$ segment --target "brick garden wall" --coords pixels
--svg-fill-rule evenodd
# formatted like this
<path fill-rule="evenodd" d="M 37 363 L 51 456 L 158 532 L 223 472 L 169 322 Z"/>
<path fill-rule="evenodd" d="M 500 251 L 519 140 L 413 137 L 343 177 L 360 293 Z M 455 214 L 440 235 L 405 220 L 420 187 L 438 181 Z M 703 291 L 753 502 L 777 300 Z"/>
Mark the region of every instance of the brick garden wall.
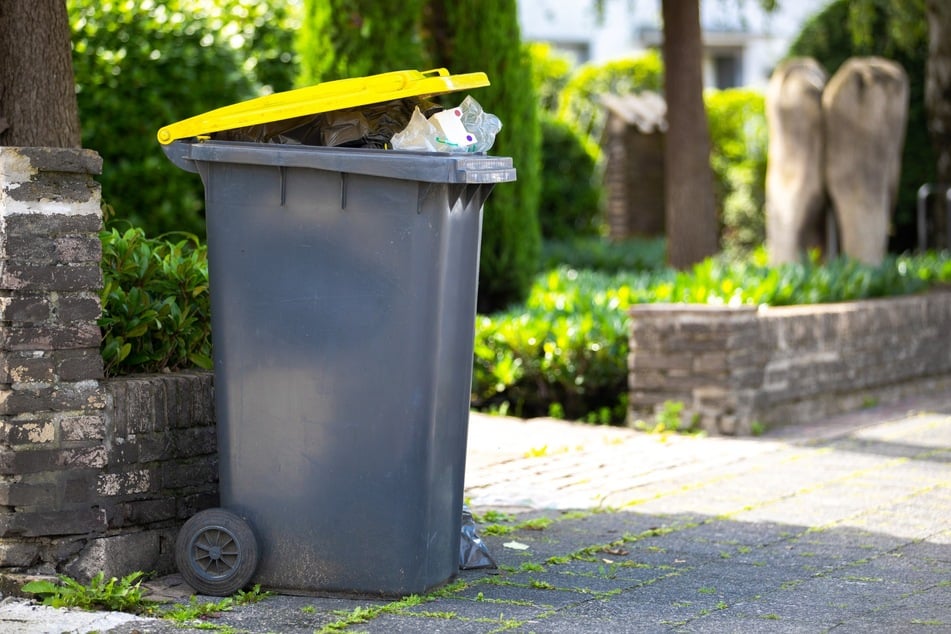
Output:
<path fill-rule="evenodd" d="M 893 402 L 909 395 L 951 388 L 951 291 L 937 291 L 921 295 L 825 305 L 766 308 L 674 305 L 649 305 L 634 307 L 629 356 L 630 413 L 631 420 L 652 418 L 666 400 L 684 402 L 688 417 L 698 416 L 704 429 L 715 433 L 749 434 L 754 421 L 770 426 L 809 422 L 818 417 L 859 409 L 867 404 Z"/>
<path fill-rule="evenodd" d="M 102 570 L 117 577 L 136 570 L 167 572 L 173 568 L 173 540 L 180 524 L 195 511 L 217 503 L 217 466 L 211 373 L 195 373 L 104 380 L 100 344 L 101 244 L 98 235 L 101 226 L 100 191 L 94 177 L 101 169 L 101 158 L 87 150 L 1 147 L 0 152 L 0 571 L 65 574 L 84 579 Z"/>

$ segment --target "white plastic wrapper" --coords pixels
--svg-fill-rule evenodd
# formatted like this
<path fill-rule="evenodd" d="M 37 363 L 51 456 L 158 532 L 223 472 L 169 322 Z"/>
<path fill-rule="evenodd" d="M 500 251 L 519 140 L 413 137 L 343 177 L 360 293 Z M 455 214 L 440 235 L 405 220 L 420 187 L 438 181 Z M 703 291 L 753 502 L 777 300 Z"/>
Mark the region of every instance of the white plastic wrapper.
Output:
<path fill-rule="evenodd" d="M 502 128 L 501 122 L 497 116 L 484 112 L 480 104 L 468 95 L 457 108 L 442 111 L 427 118 L 416 108 L 406 127 L 392 136 L 391 145 L 393 149 L 433 152 L 486 152 L 492 147 L 497 134 Z"/>

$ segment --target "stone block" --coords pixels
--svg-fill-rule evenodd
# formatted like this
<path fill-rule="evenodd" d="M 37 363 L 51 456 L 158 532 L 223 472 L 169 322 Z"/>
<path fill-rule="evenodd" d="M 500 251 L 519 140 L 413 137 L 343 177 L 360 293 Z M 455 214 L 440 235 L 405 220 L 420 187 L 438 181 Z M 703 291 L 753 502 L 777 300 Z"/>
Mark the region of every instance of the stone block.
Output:
<path fill-rule="evenodd" d="M 33 542 L 26 542 L 10 540 L 0 540 L 0 567 L 9 568 L 27 568 L 33 565 L 38 561 L 40 554 L 40 548 L 38 544 Z"/>
<path fill-rule="evenodd" d="M 11 389 L 0 389 L 0 415 L 15 415 L 25 413 L 48 411 L 53 410 L 53 388 L 45 384 L 26 385 L 16 385 Z"/>
<path fill-rule="evenodd" d="M 211 460 L 198 458 L 185 461 L 173 461 L 165 463 L 161 466 L 161 488 L 166 491 L 170 489 L 180 489 L 192 487 L 198 487 L 212 483 L 217 482 L 218 476 L 217 462 Z"/>
<path fill-rule="evenodd" d="M 11 537 L 16 536 L 29 537 L 73 535 L 85 535 L 104 532 L 107 526 L 105 509 L 95 507 L 69 510 L 36 512 L 14 512 L 0 513 L 0 537 Z"/>
<path fill-rule="evenodd" d="M 4 215 L 5 239 L 36 238 L 46 238 L 53 236 L 90 234 L 98 235 L 102 225 L 101 214 L 92 212 L 83 214 L 62 214 L 32 213 L 28 212 L 8 213 Z"/>
<path fill-rule="evenodd" d="M 0 506 L 27 507 L 34 509 L 52 508 L 56 501 L 57 485 L 53 482 L 7 481 L 1 481 L 0 486 Z"/>
<path fill-rule="evenodd" d="M 220 502 L 217 490 L 217 487 L 209 487 L 208 489 L 200 492 L 176 498 L 177 502 L 177 509 L 176 514 L 179 519 L 186 520 L 200 511 L 219 506 Z"/>
<path fill-rule="evenodd" d="M 65 324 L 42 324 L 9 326 L 1 331 L 3 349 L 13 351 L 47 351 L 69 349 L 80 349 L 87 348 L 98 349 L 101 341 L 101 330 L 94 321 L 87 322 L 72 322 Z"/>
<path fill-rule="evenodd" d="M 21 157 L 26 160 L 26 165 L 21 165 L 20 180 L 29 180 L 35 171 L 57 172 L 69 174 L 92 175 L 101 174 L 103 163 L 102 159 L 94 150 L 75 148 L 18 147 L 3 149 L 4 155 L 10 155 L 11 162 Z M 5 160 L 3 165 L 9 170 L 10 163 Z"/>
<path fill-rule="evenodd" d="M 137 434 L 124 437 L 117 437 L 113 443 L 108 447 L 108 463 L 115 466 L 136 464 L 142 461 L 140 451 L 140 445 L 137 441 Z"/>
<path fill-rule="evenodd" d="M 65 292 L 57 294 L 56 305 L 57 319 L 62 323 L 77 321 L 97 321 L 102 313 L 101 301 L 97 293 L 90 291 L 81 291 L 79 292 Z"/>
<path fill-rule="evenodd" d="M 65 415 L 60 418 L 59 422 L 61 437 L 63 441 L 79 441 L 102 440 L 105 436 L 105 422 L 103 416 L 99 415 Z"/>
<path fill-rule="evenodd" d="M 71 350 L 61 350 L 54 353 L 56 365 L 55 371 L 60 381 L 73 382 L 102 379 L 104 375 L 104 368 L 102 356 L 98 348 L 84 348 Z"/>
<path fill-rule="evenodd" d="M 93 262 L 98 266 L 102 258 L 102 242 L 97 234 L 81 234 L 77 235 L 68 235 L 57 237 L 54 241 L 54 253 L 56 261 L 66 263 Z"/>
<path fill-rule="evenodd" d="M 111 523 L 111 527 L 116 528 L 144 525 L 177 519 L 176 500 L 173 496 L 159 499 L 135 500 L 121 503 L 116 506 L 116 516 Z"/>
<path fill-rule="evenodd" d="M 0 353 L 0 383 L 51 383 L 54 379 L 54 360 L 48 352 L 40 351 L 5 351 Z"/>
<path fill-rule="evenodd" d="M 0 289 L 19 290 L 76 291 L 102 288 L 102 273 L 98 262 L 93 262 L 62 264 L 41 264 L 7 260 L 0 263 Z"/>
<path fill-rule="evenodd" d="M 174 444 L 174 456 L 178 458 L 186 458 L 217 454 L 217 443 L 216 428 L 212 426 L 204 426 L 178 430 L 169 435 Z"/>
<path fill-rule="evenodd" d="M 22 235 L 6 235 L 0 241 L 0 255 L 5 260 L 40 264 L 42 263 L 51 264 L 57 262 L 56 245 L 56 240 L 54 236 L 50 235 L 41 236 L 37 235 L 28 236 Z"/>
<path fill-rule="evenodd" d="M 0 320 L 9 322 L 36 323 L 46 322 L 51 316 L 52 305 L 48 294 L 16 293 L 9 296 L 0 298 Z"/>
<path fill-rule="evenodd" d="M 90 540 L 73 563 L 66 568 L 66 574 L 85 583 L 101 571 L 107 579 L 113 577 L 120 578 L 137 571 L 157 571 L 157 565 L 161 555 L 159 533 L 150 530 L 136 532 L 113 536 L 102 537 Z"/>
<path fill-rule="evenodd" d="M 146 469 L 134 469 L 128 471 L 113 473 L 103 473 L 98 476 L 96 490 L 99 495 L 105 497 L 120 497 L 146 493 L 151 489 L 152 485 L 151 473 Z"/>
<path fill-rule="evenodd" d="M 57 425 L 52 415 L 36 415 L 31 413 L 5 419 L 2 423 L 3 433 L 7 444 L 12 448 L 27 446 L 32 448 L 43 445 L 51 446 L 57 440 Z"/>
<path fill-rule="evenodd" d="M 70 471 L 60 474 L 64 481 L 63 494 L 63 502 L 66 504 L 79 504 L 98 503 L 99 499 L 97 495 L 96 484 L 99 471 L 91 469 L 75 469 Z"/>

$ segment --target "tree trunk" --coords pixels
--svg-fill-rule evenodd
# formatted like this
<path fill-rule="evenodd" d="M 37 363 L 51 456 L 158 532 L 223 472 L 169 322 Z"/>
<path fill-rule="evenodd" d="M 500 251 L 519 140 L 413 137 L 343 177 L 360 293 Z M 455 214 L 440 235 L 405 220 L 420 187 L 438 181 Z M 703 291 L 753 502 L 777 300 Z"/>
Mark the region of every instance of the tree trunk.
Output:
<path fill-rule="evenodd" d="M 666 138 L 665 169 L 665 212 L 667 231 L 668 260 L 672 267 L 683 269 L 718 252 L 718 231 L 710 154 L 710 138 L 702 95 L 702 41 L 699 12 L 699 0 L 662 0 L 664 38 L 665 86 L 668 126 Z"/>
<path fill-rule="evenodd" d="M 929 31 L 929 47 L 926 68 L 925 104 L 929 131 L 937 159 L 936 178 L 939 183 L 951 184 L 951 4 L 946 0 L 927 0 L 926 7 Z"/>
<path fill-rule="evenodd" d="M 65 0 L 1 0 L 0 5 L 0 146 L 77 147 L 81 145 L 79 120 L 72 65 L 69 22 Z"/>

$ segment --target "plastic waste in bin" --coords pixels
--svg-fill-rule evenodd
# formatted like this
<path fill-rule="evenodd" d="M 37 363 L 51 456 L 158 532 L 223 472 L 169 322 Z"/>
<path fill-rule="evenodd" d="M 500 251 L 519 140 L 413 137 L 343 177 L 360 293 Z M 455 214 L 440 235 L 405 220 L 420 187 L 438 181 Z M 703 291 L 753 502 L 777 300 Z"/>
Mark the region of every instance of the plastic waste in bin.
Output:
<path fill-rule="evenodd" d="M 176 546 L 176 560 L 185 579 L 203 593 L 227 595 L 251 582 L 289 591 L 400 595 L 424 592 L 451 579 L 459 570 L 462 501 L 471 378 L 482 205 L 495 184 L 516 179 L 511 159 L 473 154 L 445 154 L 205 140 L 207 133 L 356 104 L 471 88 L 488 83 L 483 74 L 453 76 L 441 70 L 434 73 L 402 72 L 320 85 L 226 108 L 163 128 L 158 137 L 172 162 L 201 176 L 205 189 L 214 354 L 221 508 L 196 513 L 183 527 Z"/>

